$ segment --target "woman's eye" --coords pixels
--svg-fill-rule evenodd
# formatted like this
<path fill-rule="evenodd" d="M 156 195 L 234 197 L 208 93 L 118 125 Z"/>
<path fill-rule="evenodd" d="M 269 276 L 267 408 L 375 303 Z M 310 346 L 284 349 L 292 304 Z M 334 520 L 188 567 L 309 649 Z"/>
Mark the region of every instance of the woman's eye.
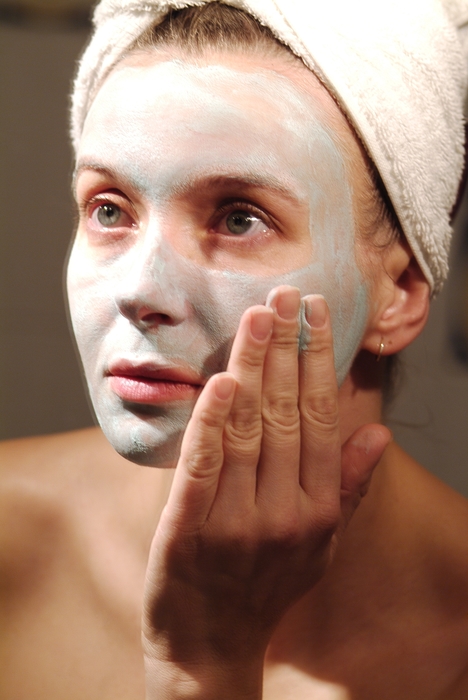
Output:
<path fill-rule="evenodd" d="M 255 234 L 267 232 L 269 230 L 269 226 L 257 216 L 251 212 L 242 210 L 236 210 L 231 212 L 222 219 L 218 227 L 219 232 L 232 235 Z"/>
<path fill-rule="evenodd" d="M 247 232 L 252 226 L 255 221 L 255 219 L 252 215 L 245 212 L 239 211 L 235 211 L 228 215 L 226 219 L 226 226 L 229 231 L 233 234 L 243 234 Z"/>
<path fill-rule="evenodd" d="M 97 230 L 117 228 L 130 228 L 134 226 L 134 221 L 121 207 L 114 203 L 107 201 L 99 204 L 93 209 L 90 215 L 90 220 L 91 228 Z"/>
<path fill-rule="evenodd" d="M 96 213 L 96 217 L 99 223 L 105 226 L 113 226 L 118 223 L 121 216 L 121 211 L 119 207 L 113 204 L 103 204 L 97 208 Z"/>

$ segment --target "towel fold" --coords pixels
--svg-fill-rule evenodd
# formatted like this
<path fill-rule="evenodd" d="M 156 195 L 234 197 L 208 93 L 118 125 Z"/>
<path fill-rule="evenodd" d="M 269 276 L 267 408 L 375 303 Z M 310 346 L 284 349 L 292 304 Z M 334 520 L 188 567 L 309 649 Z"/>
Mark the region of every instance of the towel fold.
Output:
<path fill-rule="evenodd" d="M 228 4 L 248 12 L 266 26 L 316 73 L 343 108 L 377 168 L 391 200 L 403 231 L 434 293 L 440 289 L 448 271 L 448 255 L 451 236 L 450 215 L 457 196 L 464 160 L 464 106 L 467 94 L 468 66 L 468 0 L 251 0 L 226 0 Z M 71 131 L 75 150 L 78 146 L 87 111 L 101 82 L 135 40 L 150 26 L 161 21 L 170 9 L 203 4 L 209 0 L 102 0 L 95 10 L 93 35 L 80 63 L 72 97 Z"/>

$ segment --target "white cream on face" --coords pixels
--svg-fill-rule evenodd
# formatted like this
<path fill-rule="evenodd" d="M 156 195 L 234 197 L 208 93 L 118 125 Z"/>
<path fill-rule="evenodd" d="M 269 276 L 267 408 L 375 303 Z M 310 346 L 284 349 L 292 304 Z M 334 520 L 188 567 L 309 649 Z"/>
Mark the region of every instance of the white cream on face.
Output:
<path fill-rule="evenodd" d="M 352 193 L 343 159 L 313 97 L 273 70 L 242 71 L 221 65 L 198 66 L 169 61 L 143 67 L 124 66 L 112 73 L 99 92 L 87 117 L 77 161 L 116 171 L 129 190 L 125 193 L 142 213 L 138 232 L 130 244 L 110 249 L 90 245 L 82 222 L 69 260 L 68 287 L 72 320 L 95 411 L 108 439 L 121 454 L 142 464 L 163 465 L 176 458 L 181 438 L 193 406 L 184 401 L 144 409 L 124 404 L 109 388 L 105 372 L 116 357 L 168 366 L 185 366 L 204 378 L 225 368 L 231 344 L 243 311 L 251 305 L 265 303 L 271 289 L 283 283 L 299 287 L 301 294 L 322 293 L 328 301 L 333 319 L 336 370 L 340 383 L 345 378 L 358 347 L 367 319 L 367 289 L 355 261 Z M 274 274 L 269 263 L 269 244 L 250 256 L 225 253 L 226 264 L 220 267 L 204 254 L 186 212 L 184 193 L 194 183 L 219 176 L 254 182 L 279 183 L 291 196 L 300 206 L 297 250 L 308 250 L 306 260 L 301 255 L 275 256 Z M 127 309 L 148 309 L 166 319 L 155 329 L 144 329 Z M 200 197 L 209 200 L 205 189 Z"/>

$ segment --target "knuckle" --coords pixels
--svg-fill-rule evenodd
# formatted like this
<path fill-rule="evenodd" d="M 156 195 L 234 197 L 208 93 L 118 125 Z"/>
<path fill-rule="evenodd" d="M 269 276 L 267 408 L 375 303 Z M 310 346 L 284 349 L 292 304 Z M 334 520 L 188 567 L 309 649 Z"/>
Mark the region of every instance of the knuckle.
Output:
<path fill-rule="evenodd" d="M 299 412 L 297 398 L 284 394 L 277 394 L 276 396 L 263 399 L 262 413 L 263 420 L 266 425 L 270 425 L 293 431 L 299 428 Z"/>
<path fill-rule="evenodd" d="M 247 408 L 243 409 L 238 409 L 230 418 L 226 426 L 226 431 L 232 439 L 242 441 L 247 441 L 258 438 L 261 433 L 261 423 L 259 414 L 254 414 L 251 409 Z"/>
<path fill-rule="evenodd" d="M 245 442 L 233 441 L 227 438 L 224 443 L 224 450 L 226 457 L 239 463 L 243 468 L 255 466 L 260 454 L 260 441 L 253 441 Z"/>
<path fill-rule="evenodd" d="M 280 333 L 273 333 L 272 343 L 271 343 L 275 351 L 285 352 L 288 356 L 293 349 L 295 356 L 297 356 L 297 349 L 298 341 L 297 328 L 292 332 L 286 333 L 283 331 Z"/>
<path fill-rule="evenodd" d="M 316 392 L 307 396 L 301 403 L 301 409 L 303 416 L 316 424 L 328 427 L 332 429 L 336 428 L 338 424 L 338 404 L 336 395 L 323 391 L 325 392 Z"/>
<path fill-rule="evenodd" d="M 290 550 L 298 547 L 303 540 L 303 529 L 302 522 L 297 510 L 285 509 L 280 512 L 270 513 L 264 524 L 265 525 L 263 542 L 266 549 Z"/>
<path fill-rule="evenodd" d="M 314 528 L 324 539 L 328 539 L 335 533 L 339 523 L 341 512 L 339 502 L 332 501 L 317 503 L 314 512 Z"/>
<path fill-rule="evenodd" d="M 263 348 L 249 348 L 249 351 L 242 351 L 239 356 L 239 362 L 245 369 L 253 371 L 257 370 L 263 365 L 264 353 Z"/>
<path fill-rule="evenodd" d="M 226 569 L 231 569 L 231 574 L 236 577 L 242 577 L 243 571 L 243 566 L 251 564 L 253 558 L 258 551 L 259 545 L 259 539 L 253 522 L 249 512 L 247 510 L 242 517 L 232 518 L 227 513 L 223 523 L 223 529 L 212 527 L 209 534 L 209 542 L 211 550 L 215 553 L 217 563 L 222 565 Z"/>
<path fill-rule="evenodd" d="M 327 334 L 315 333 L 315 338 L 313 334 L 313 336 L 309 347 L 311 354 L 315 355 L 324 356 L 328 356 L 332 351 L 332 347 L 331 337 Z"/>
<path fill-rule="evenodd" d="M 292 549 L 297 547 L 303 539 L 302 534 L 301 525 L 298 517 L 293 515 L 282 519 L 276 526 L 273 536 L 275 544 L 280 546 L 285 549 Z"/>
<path fill-rule="evenodd" d="M 245 513 L 244 517 L 232 517 L 226 520 L 226 529 L 227 537 L 232 547 L 237 547 L 240 551 L 243 549 L 252 547 L 254 540 L 250 519 L 248 513 Z"/>
<path fill-rule="evenodd" d="M 225 450 L 232 456 L 233 454 L 240 459 L 250 459 L 254 453 L 256 456 L 259 450 L 261 437 L 261 433 L 256 430 L 243 433 L 239 433 L 230 426 L 226 427 L 224 439 Z"/>
<path fill-rule="evenodd" d="M 220 429 L 223 427 L 225 420 L 224 416 L 218 412 L 213 411 L 208 409 L 203 409 L 199 414 L 198 418 L 201 425 L 209 429 Z"/>
<path fill-rule="evenodd" d="M 206 449 L 197 449 L 196 452 L 185 455 L 185 469 L 188 476 L 192 481 L 201 481 L 216 476 L 219 470 L 220 462 L 218 454 L 205 448 Z"/>

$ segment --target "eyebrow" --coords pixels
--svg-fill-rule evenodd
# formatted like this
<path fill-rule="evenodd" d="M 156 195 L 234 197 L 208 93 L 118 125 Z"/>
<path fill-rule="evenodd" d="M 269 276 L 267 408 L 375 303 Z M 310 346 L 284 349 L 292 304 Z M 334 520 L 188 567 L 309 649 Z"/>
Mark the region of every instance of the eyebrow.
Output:
<path fill-rule="evenodd" d="M 174 186 L 173 191 L 179 197 L 198 189 L 211 187 L 220 188 L 232 187 L 260 189 L 277 195 L 295 204 L 300 204 L 301 198 L 293 192 L 293 184 L 269 174 L 260 174 L 247 171 L 241 174 L 222 174 L 215 172 L 211 173 L 207 171 L 190 175 Z M 115 180 L 125 180 L 133 189 L 141 189 L 141 184 L 137 185 L 132 179 L 113 168 L 91 160 L 83 160 L 77 166 L 73 174 L 72 183 L 73 190 L 75 190 L 77 179 L 83 171 L 91 170 L 109 177 Z"/>
<path fill-rule="evenodd" d="M 262 174 L 247 172 L 237 175 L 231 175 L 211 173 L 197 174 L 188 178 L 180 183 L 174 188 L 177 195 L 180 196 L 197 189 L 204 187 L 226 188 L 228 187 L 251 188 L 263 190 L 280 196 L 292 202 L 297 203 L 300 201 L 298 196 L 293 193 L 292 186 L 288 186 L 288 183 L 273 176 Z"/>
<path fill-rule="evenodd" d="M 72 190 L 75 194 L 77 181 L 82 172 L 87 170 L 91 170 L 102 174 L 115 179 L 121 179 L 117 171 L 109 167 L 94 161 L 88 160 L 83 160 L 78 162 L 73 172 L 72 177 Z"/>

